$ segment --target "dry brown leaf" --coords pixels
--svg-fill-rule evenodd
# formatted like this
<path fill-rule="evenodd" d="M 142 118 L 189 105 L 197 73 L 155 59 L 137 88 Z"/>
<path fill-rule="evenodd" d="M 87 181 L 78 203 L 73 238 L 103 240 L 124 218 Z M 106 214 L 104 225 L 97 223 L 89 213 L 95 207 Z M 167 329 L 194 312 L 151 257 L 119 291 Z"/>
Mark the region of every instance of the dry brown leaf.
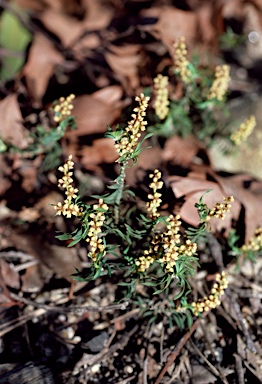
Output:
<path fill-rule="evenodd" d="M 81 162 L 86 169 L 97 170 L 97 165 L 103 163 L 113 163 L 118 157 L 114 144 L 114 140 L 107 138 L 102 138 L 94 141 L 92 146 L 83 146 L 80 152 L 81 157 Z"/>
<path fill-rule="evenodd" d="M 43 264 L 42 263 L 38 263 L 27 268 L 25 273 L 21 278 L 22 283 L 22 287 L 21 288 L 23 292 L 39 292 L 43 287 L 45 283 L 48 283 L 53 275 L 53 271 Z"/>
<path fill-rule="evenodd" d="M 39 262 L 47 267 L 60 277 L 67 279 L 68 281 L 72 281 L 73 279 L 71 275 L 75 272 L 75 268 L 79 269 L 81 268 L 81 264 L 77 254 L 76 248 L 69 248 L 61 246 L 51 245 L 44 243 L 42 238 L 39 236 L 26 233 L 22 234 L 14 231 L 10 231 L 9 239 L 17 249 L 19 249 L 35 257 Z"/>
<path fill-rule="evenodd" d="M 15 271 L 11 264 L 7 263 L 4 259 L 0 258 L 0 276 L 1 284 L 3 284 L 12 288 L 19 289 L 20 285 L 20 277 L 19 273 Z"/>
<path fill-rule="evenodd" d="M 133 89 L 136 89 L 139 85 L 138 68 L 142 60 L 142 56 L 139 52 L 139 46 L 132 45 L 128 48 L 124 47 L 118 47 L 111 45 L 109 48 L 109 52 L 105 52 L 105 58 L 111 68 L 115 74 L 115 76 L 123 85 L 125 89 L 129 92 Z"/>
<path fill-rule="evenodd" d="M 70 46 L 73 42 L 79 38 L 84 31 L 84 27 L 83 23 L 79 21 L 75 18 L 69 16 L 59 11 L 53 10 L 52 8 L 41 13 L 39 18 L 46 28 L 57 36 L 65 47 Z"/>
<path fill-rule="evenodd" d="M 178 136 L 173 136 L 166 141 L 162 152 L 162 159 L 165 161 L 169 161 L 173 163 L 185 166 L 192 162 L 193 159 L 196 155 L 201 147 L 201 144 L 196 138 L 189 136 L 185 139 Z"/>
<path fill-rule="evenodd" d="M 41 34 L 36 33 L 31 47 L 29 53 L 27 62 L 22 70 L 21 74 L 25 76 L 27 86 L 34 100 L 40 102 L 42 98 L 46 91 L 47 86 L 51 76 L 53 75 L 55 66 L 62 63 L 64 61 L 63 57 L 54 47 L 50 41 Z"/>
<path fill-rule="evenodd" d="M 122 89 L 120 86 L 109 86 L 90 95 L 85 95 L 77 97 L 74 102 L 74 114 L 76 117 L 77 129 L 74 131 L 67 132 L 66 137 L 80 136 L 97 133 L 105 132 L 108 125 L 112 124 L 115 119 L 119 116 L 121 109 L 122 101 L 121 103 Z"/>
<path fill-rule="evenodd" d="M 100 30 L 105 28 L 108 26 L 114 15 L 114 9 L 111 7 L 107 6 L 103 0 L 82 0 L 82 5 L 86 8 L 86 12 L 85 17 L 83 21 L 83 24 L 85 28 L 85 30 Z"/>
<path fill-rule="evenodd" d="M 137 181 L 141 181 L 141 178 L 143 178 L 146 170 L 154 170 L 154 169 L 159 167 L 161 163 L 161 149 L 157 147 L 153 147 L 149 149 L 146 149 L 139 154 L 138 160 L 135 166 L 131 167 L 126 170 L 126 176 L 127 184 L 132 186 L 136 186 Z M 143 144 L 144 148 L 148 146 L 149 146 L 149 142 L 147 139 Z"/>
<path fill-rule="evenodd" d="M 148 9 L 142 12 L 143 17 L 157 17 L 158 19 L 157 23 L 146 27 L 145 29 L 153 34 L 156 38 L 161 40 L 168 49 L 172 57 L 173 55 L 173 44 L 176 39 L 181 36 L 184 36 L 189 46 L 194 40 L 196 36 L 197 30 L 197 17 L 195 13 L 178 9 L 174 7 L 165 6 L 167 7 L 156 8 L 158 7 Z"/>
<path fill-rule="evenodd" d="M 26 137 L 26 132 L 22 124 L 23 123 L 23 119 L 19 105 L 17 99 L 17 95 L 11 94 L 6 97 L 0 101 L 0 135 L 3 141 L 10 143 L 15 146 L 21 149 L 26 148 L 28 144 Z"/>

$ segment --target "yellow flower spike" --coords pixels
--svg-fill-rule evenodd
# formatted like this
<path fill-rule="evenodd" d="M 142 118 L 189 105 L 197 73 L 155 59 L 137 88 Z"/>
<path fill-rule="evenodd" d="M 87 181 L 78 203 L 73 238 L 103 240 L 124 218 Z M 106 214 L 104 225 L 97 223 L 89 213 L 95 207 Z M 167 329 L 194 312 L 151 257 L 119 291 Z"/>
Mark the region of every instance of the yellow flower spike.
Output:
<path fill-rule="evenodd" d="M 189 69 L 188 68 L 189 62 L 186 57 L 187 53 L 187 48 L 185 42 L 185 37 L 181 37 L 176 40 L 176 41 L 173 46 L 174 48 L 174 62 L 176 71 L 178 72 L 181 78 L 184 83 L 189 83 L 191 78 L 191 74 Z"/>
<path fill-rule="evenodd" d="M 213 84 L 212 85 L 209 92 L 208 97 L 209 100 L 216 99 L 220 101 L 224 99 L 223 98 L 227 91 L 230 78 L 229 74 L 230 72 L 230 67 L 227 65 L 218 65 L 220 66 L 216 66 Z"/>
<path fill-rule="evenodd" d="M 75 97 L 75 96 L 73 93 L 66 98 L 63 97 L 59 98 L 58 103 L 53 109 L 54 111 L 54 121 L 58 123 L 59 123 L 63 120 L 68 116 L 71 115 L 71 112 L 74 107 L 73 106 L 72 102 Z"/>
<path fill-rule="evenodd" d="M 162 200 L 161 199 L 162 194 L 156 191 L 163 188 L 163 181 L 159 181 L 161 177 L 162 176 L 160 171 L 156 169 L 155 169 L 153 174 L 150 174 L 149 177 L 153 179 L 152 183 L 149 184 L 149 186 L 152 190 L 153 193 L 148 194 L 148 199 L 152 201 L 147 202 L 146 207 L 148 214 L 149 217 L 153 219 L 159 217 L 158 209 L 161 204 Z"/>
<path fill-rule="evenodd" d="M 230 197 L 223 197 L 223 203 L 216 203 L 216 204 L 210 211 L 208 215 L 205 219 L 204 221 L 208 221 L 211 219 L 209 218 L 215 217 L 219 219 L 224 220 L 225 216 L 225 214 L 230 212 L 231 205 L 230 203 L 234 201 L 234 197 L 232 196 L 228 196 Z"/>
<path fill-rule="evenodd" d="M 154 104 L 154 108 L 157 116 L 162 120 L 166 118 L 169 112 L 169 108 L 168 107 L 170 103 L 168 99 L 168 88 L 167 90 L 168 82 L 168 78 L 167 76 L 163 76 L 159 73 L 156 78 L 154 80 L 154 90 L 156 95 L 156 99 Z"/>
<path fill-rule="evenodd" d="M 148 104 L 150 98 L 146 96 L 142 93 L 134 99 L 139 102 L 139 106 L 134 109 L 135 114 L 134 112 L 131 116 L 133 120 L 129 121 L 127 126 L 125 129 L 126 133 L 116 145 L 115 143 L 115 147 L 119 155 L 121 156 L 127 153 L 132 153 L 136 147 L 139 139 L 141 135 L 141 132 L 145 131 L 147 123 L 144 119 L 146 115 L 146 111 Z"/>
<path fill-rule="evenodd" d="M 242 123 L 237 131 L 231 134 L 230 138 L 234 143 L 234 144 L 238 146 L 247 141 L 247 138 L 250 136 L 254 129 L 256 125 L 256 120 L 255 116 L 251 115 L 249 118 Z"/>
<path fill-rule="evenodd" d="M 82 216 L 82 209 L 78 207 L 79 206 L 71 201 L 77 197 L 78 189 L 72 186 L 73 180 L 72 178 L 73 172 L 69 171 L 74 169 L 74 163 L 72 160 L 72 155 L 70 155 L 64 165 L 58 168 L 59 171 L 64 173 L 64 176 L 58 180 L 58 186 L 63 189 L 65 189 L 66 198 L 63 203 L 59 203 L 53 207 L 57 211 L 55 215 L 62 215 L 68 217 L 66 218 L 70 218 L 73 216 Z"/>

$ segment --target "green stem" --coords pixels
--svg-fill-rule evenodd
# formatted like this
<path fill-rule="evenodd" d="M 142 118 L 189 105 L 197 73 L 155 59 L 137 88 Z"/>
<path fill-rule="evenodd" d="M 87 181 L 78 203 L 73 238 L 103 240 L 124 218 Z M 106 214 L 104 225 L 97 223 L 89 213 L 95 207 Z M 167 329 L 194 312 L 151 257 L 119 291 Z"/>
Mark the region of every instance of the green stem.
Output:
<path fill-rule="evenodd" d="M 119 222 L 119 209 L 122 197 L 123 197 L 124 187 L 125 178 L 126 176 L 125 171 L 127 164 L 127 162 L 124 162 L 123 164 L 122 162 L 120 174 L 117 179 L 117 182 L 119 186 L 118 193 L 118 195 L 117 195 L 114 208 L 115 224 L 118 224 Z"/>

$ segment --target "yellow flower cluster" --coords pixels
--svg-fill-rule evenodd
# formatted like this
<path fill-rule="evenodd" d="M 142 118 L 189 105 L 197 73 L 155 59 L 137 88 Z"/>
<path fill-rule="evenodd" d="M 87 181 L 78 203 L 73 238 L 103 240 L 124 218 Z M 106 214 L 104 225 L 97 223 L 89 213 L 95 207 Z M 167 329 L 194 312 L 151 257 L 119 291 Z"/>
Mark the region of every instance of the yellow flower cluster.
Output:
<path fill-rule="evenodd" d="M 148 216 L 153 219 L 159 217 L 158 208 L 160 205 L 162 200 L 161 199 L 162 194 L 156 191 L 163 188 L 163 181 L 159 181 L 161 177 L 161 173 L 159 170 L 155 169 L 153 174 L 150 174 L 149 177 L 153 179 L 152 183 L 149 184 L 149 186 L 152 190 L 152 193 L 148 194 L 148 199 L 152 201 L 147 202 L 146 206 L 147 208 Z"/>
<path fill-rule="evenodd" d="M 192 256 L 197 250 L 197 243 L 192 243 L 190 239 L 187 239 L 185 244 L 181 244 L 179 248 L 178 249 L 178 253 L 180 254 L 184 254 L 188 256 Z"/>
<path fill-rule="evenodd" d="M 252 133 L 256 125 L 256 120 L 254 115 L 251 115 L 247 120 L 242 123 L 237 131 L 231 134 L 230 139 L 238 146 L 247 140 L 248 136 Z"/>
<path fill-rule="evenodd" d="M 143 255 L 136 260 L 136 264 L 139 272 L 145 272 L 145 270 L 149 268 L 152 263 L 156 260 L 158 252 L 159 247 L 158 242 L 159 244 L 159 237 L 157 234 L 152 240 L 152 244 L 149 248 L 148 250 L 144 250 Z"/>
<path fill-rule="evenodd" d="M 164 251 L 162 257 L 159 261 L 165 264 L 165 272 L 174 272 L 174 266 L 179 256 L 179 248 L 177 245 L 180 241 L 180 236 L 179 232 L 181 224 L 180 217 L 179 215 L 174 216 L 170 215 L 168 219 L 167 229 L 161 236 L 161 240 Z"/>
<path fill-rule="evenodd" d="M 94 212 L 88 216 L 92 219 L 89 223 L 89 229 L 86 241 L 90 244 L 90 251 L 88 255 L 94 261 L 98 260 L 97 259 L 98 254 L 103 253 L 105 249 L 103 242 L 100 236 L 102 229 L 101 229 L 104 224 L 106 218 L 105 215 L 105 211 L 109 210 L 108 209 L 108 205 L 103 202 L 103 199 L 99 199 L 99 204 L 97 204 L 93 206 Z"/>
<path fill-rule="evenodd" d="M 255 232 L 254 236 L 249 240 L 248 244 L 242 246 L 241 249 L 241 250 L 245 252 L 250 251 L 257 251 L 261 250 L 262 246 L 262 226 L 255 231 Z"/>
<path fill-rule="evenodd" d="M 215 73 L 215 78 L 211 87 L 209 91 L 208 98 L 209 100 L 214 99 L 216 99 L 220 101 L 224 99 L 223 98 L 228 88 L 228 84 L 230 80 L 229 71 L 230 73 L 230 67 L 227 65 L 219 65 L 221 66 L 216 66 Z"/>
<path fill-rule="evenodd" d="M 226 273 L 224 271 L 220 274 L 216 274 L 216 283 L 214 283 L 209 296 L 204 297 L 204 298 L 192 303 L 193 311 L 194 315 L 199 315 L 199 313 L 206 312 L 210 310 L 215 308 L 221 304 L 221 298 L 224 294 L 225 290 L 228 286 L 228 282 L 226 277 Z"/>
<path fill-rule="evenodd" d="M 120 156 L 121 156 L 127 153 L 132 153 L 136 147 L 142 131 L 145 131 L 147 123 L 144 119 L 146 115 L 146 111 L 150 97 L 145 97 L 142 92 L 139 97 L 138 95 L 135 100 L 139 102 L 139 106 L 133 109 L 132 120 L 128 122 L 128 126 L 125 129 L 126 132 L 118 144 L 115 144 L 115 147 Z"/>
<path fill-rule="evenodd" d="M 168 88 L 167 90 L 168 82 L 168 78 L 167 76 L 163 76 L 159 73 L 156 78 L 154 80 L 154 89 L 156 96 L 156 100 L 154 104 L 154 107 L 156 114 L 161 120 L 165 119 L 169 112 L 169 108 L 168 107 L 170 103 L 168 99 Z"/>
<path fill-rule="evenodd" d="M 185 83 L 189 83 L 190 82 L 191 74 L 190 70 L 188 68 L 189 62 L 186 58 L 187 52 L 187 48 L 185 42 L 185 37 L 181 37 L 176 40 L 176 41 L 173 46 L 174 48 L 174 58 L 175 68 L 176 70 L 179 74 L 181 78 Z"/>
<path fill-rule="evenodd" d="M 232 196 L 228 196 L 230 197 L 223 197 L 224 202 L 222 203 L 216 203 L 215 207 L 212 208 L 209 213 L 205 220 L 206 221 L 210 220 L 211 217 L 214 217 L 224 220 L 225 216 L 225 214 L 230 212 L 231 204 L 229 203 L 234 201 L 234 197 Z"/>
<path fill-rule="evenodd" d="M 74 163 L 72 160 L 72 154 L 68 158 L 68 159 L 64 165 L 59 167 L 58 170 L 64 173 L 64 176 L 58 180 L 58 185 L 61 189 L 65 189 L 65 193 L 67 197 L 62 204 L 60 201 L 59 203 L 53 207 L 57 211 L 55 215 L 63 215 L 70 219 L 73 216 L 82 216 L 82 210 L 78 206 L 71 201 L 77 197 L 78 189 L 72 186 L 73 181 L 72 177 L 73 173 L 72 171 L 74 167 Z"/>
<path fill-rule="evenodd" d="M 75 97 L 75 95 L 74 94 L 70 94 L 67 98 L 62 97 L 58 99 L 58 104 L 53 108 L 54 112 L 54 121 L 58 123 L 60 122 L 70 115 L 71 115 L 72 109 L 73 109 L 73 105 L 72 102 Z"/>

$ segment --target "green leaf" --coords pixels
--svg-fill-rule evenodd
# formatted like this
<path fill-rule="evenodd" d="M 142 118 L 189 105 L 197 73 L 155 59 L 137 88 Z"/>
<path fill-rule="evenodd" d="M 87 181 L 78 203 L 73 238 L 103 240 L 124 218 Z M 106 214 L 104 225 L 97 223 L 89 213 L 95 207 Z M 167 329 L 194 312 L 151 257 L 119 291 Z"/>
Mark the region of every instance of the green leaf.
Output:
<path fill-rule="evenodd" d="M 0 81 L 5 81 L 13 78 L 22 66 L 25 60 L 25 52 L 26 48 L 30 41 L 31 41 L 32 37 L 28 30 L 24 27 L 18 18 L 14 14 L 7 9 L 6 9 L 1 13 L 0 24 L 0 47 L 4 50 L 1 56 Z M 12 5 L 14 9 L 25 17 L 27 16 L 21 9 L 16 6 Z"/>

